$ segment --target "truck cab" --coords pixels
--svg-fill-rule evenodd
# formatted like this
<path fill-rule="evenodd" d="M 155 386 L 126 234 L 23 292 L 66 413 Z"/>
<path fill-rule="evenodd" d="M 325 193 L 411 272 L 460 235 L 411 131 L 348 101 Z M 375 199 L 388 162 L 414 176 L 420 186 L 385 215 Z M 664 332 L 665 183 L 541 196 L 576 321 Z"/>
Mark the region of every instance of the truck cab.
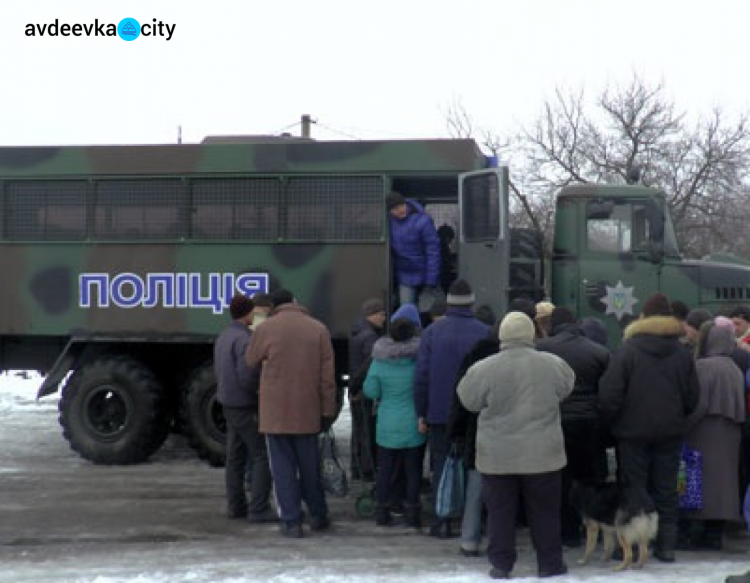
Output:
<path fill-rule="evenodd" d="M 551 294 L 554 304 L 571 308 L 580 318 L 597 317 L 606 325 L 611 346 L 619 344 L 624 328 L 639 316 L 642 304 L 649 295 L 659 290 L 672 300 L 681 300 L 691 308 L 704 308 L 716 314 L 750 300 L 750 266 L 736 263 L 684 259 L 680 252 L 664 191 L 633 185 L 597 185 L 583 184 L 563 188 L 557 196 L 553 254 L 551 262 Z"/>

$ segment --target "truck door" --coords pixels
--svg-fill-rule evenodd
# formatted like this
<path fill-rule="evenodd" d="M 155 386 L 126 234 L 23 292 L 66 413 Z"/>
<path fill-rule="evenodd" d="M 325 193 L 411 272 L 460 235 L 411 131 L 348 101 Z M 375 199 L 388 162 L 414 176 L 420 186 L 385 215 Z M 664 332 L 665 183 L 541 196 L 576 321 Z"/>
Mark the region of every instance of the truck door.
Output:
<path fill-rule="evenodd" d="M 611 329 L 610 337 L 621 336 L 622 329 L 639 314 L 643 303 L 648 296 L 661 289 L 661 273 L 663 265 L 664 215 L 654 200 L 621 197 L 617 199 L 604 197 L 597 200 L 589 200 L 586 205 L 586 225 L 584 237 L 584 248 L 579 252 L 580 261 L 579 265 L 583 296 L 579 305 L 579 317 L 604 316 L 605 324 Z"/>
<path fill-rule="evenodd" d="M 498 317 L 506 312 L 509 281 L 509 237 L 508 214 L 508 167 L 496 168 L 463 174 L 459 176 L 459 206 L 460 218 L 458 264 L 458 274 L 471 285 L 476 297 L 475 307 L 485 304 L 490 306 Z"/>

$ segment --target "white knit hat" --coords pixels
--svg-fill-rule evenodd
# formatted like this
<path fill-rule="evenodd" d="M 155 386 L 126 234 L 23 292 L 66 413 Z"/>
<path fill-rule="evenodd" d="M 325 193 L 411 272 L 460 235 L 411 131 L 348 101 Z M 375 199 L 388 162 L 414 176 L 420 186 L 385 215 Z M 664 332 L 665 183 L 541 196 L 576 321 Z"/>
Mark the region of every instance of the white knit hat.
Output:
<path fill-rule="evenodd" d="M 499 330 L 499 338 L 501 342 L 516 341 L 520 341 L 533 342 L 535 334 L 534 324 L 528 316 L 521 312 L 510 312 L 504 318 L 501 323 Z"/>

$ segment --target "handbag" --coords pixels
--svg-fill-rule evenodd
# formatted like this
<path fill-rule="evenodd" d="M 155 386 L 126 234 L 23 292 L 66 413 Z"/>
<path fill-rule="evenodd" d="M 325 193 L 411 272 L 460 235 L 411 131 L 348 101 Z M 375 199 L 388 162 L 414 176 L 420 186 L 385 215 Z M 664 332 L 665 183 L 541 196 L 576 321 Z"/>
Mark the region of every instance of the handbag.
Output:
<path fill-rule="evenodd" d="M 749 532 L 750 530 L 750 485 L 748 485 L 745 494 L 743 504 L 743 515 Z"/>
<path fill-rule="evenodd" d="M 319 439 L 320 460 L 321 470 L 321 481 L 325 491 L 336 497 L 346 497 L 348 493 L 348 482 L 346 472 L 340 462 L 338 456 L 338 452 L 333 429 L 331 427 L 326 431 L 321 433 Z"/>
<path fill-rule="evenodd" d="M 463 512 L 465 500 L 465 470 L 462 458 L 459 453 L 457 446 L 453 444 L 443 466 L 436 494 L 435 509 L 438 518 L 452 518 L 460 516 Z"/>
<path fill-rule="evenodd" d="M 703 486 L 702 453 L 683 444 L 681 456 L 677 490 L 679 495 L 679 505 L 681 509 L 688 510 L 700 510 L 703 506 Z"/>

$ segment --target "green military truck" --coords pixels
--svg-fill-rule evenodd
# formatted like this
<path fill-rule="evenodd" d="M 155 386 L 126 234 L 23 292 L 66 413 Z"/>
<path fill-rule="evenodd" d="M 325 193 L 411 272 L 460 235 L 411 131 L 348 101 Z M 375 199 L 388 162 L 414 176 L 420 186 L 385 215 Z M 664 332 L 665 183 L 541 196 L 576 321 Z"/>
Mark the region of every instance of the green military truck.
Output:
<path fill-rule="evenodd" d="M 31 369 L 46 374 L 39 397 L 61 390 L 59 421 L 72 448 L 86 459 L 103 464 L 129 464 L 145 460 L 161 446 L 170 431 L 178 425 L 201 456 L 218 465 L 224 458 L 224 421 L 216 401 L 211 358 L 214 337 L 228 322 L 227 304 L 234 292 L 253 293 L 287 287 L 331 330 L 339 384 L 346 383 L 347 333 L 363 299 L 379 295 L 390 305 L 393 287 L 385 198 L 393 188 L 422 202 L 437 224 L 456 235 L 446 252 L 444 283 L 459 275 L 471 282 L 478 300 L 502 314 L 513 295 L 541 299 L 543 266 L 539 238 L 527 230 L 510 228 L 508 217 L 508 170 L 492 166 L 473 140 L 422 140 L 327 142 L 288 139 L 273 141 L 136 146 L 3 147 L 0 155 L 0 370 Z M 613 337 L 638 311 L 638 300 L 659 289 L 694 306 L 741 302 L 750 292 L 750 271 L 742 266 L 683 261 L 678 254 L 662 193 L 641 187 L 583 187 L 564 189 L 559 196 L 550 290 L 554 302 L 607 321 Z"/>
<path fill-rule="evenodd" d="M 550 265 L 550 287 L 552 302 L 572 309 L 581 317 L 599 317 L 607 326 L 611 343 L 616 346 L 621 338 L 623 328 L 640 314 L 640 304 L 655 291 L 661 291 L 673 300 L 681 300 L 692 308 L 702 307 L 718 314 L 750 300 L 750 264 L 740 261 L 688 260 L 681 256 L 664 192 L 638 185 L 598 185 L 582 184 L 563 188 L 557 196 L 553 250 Z"/>

